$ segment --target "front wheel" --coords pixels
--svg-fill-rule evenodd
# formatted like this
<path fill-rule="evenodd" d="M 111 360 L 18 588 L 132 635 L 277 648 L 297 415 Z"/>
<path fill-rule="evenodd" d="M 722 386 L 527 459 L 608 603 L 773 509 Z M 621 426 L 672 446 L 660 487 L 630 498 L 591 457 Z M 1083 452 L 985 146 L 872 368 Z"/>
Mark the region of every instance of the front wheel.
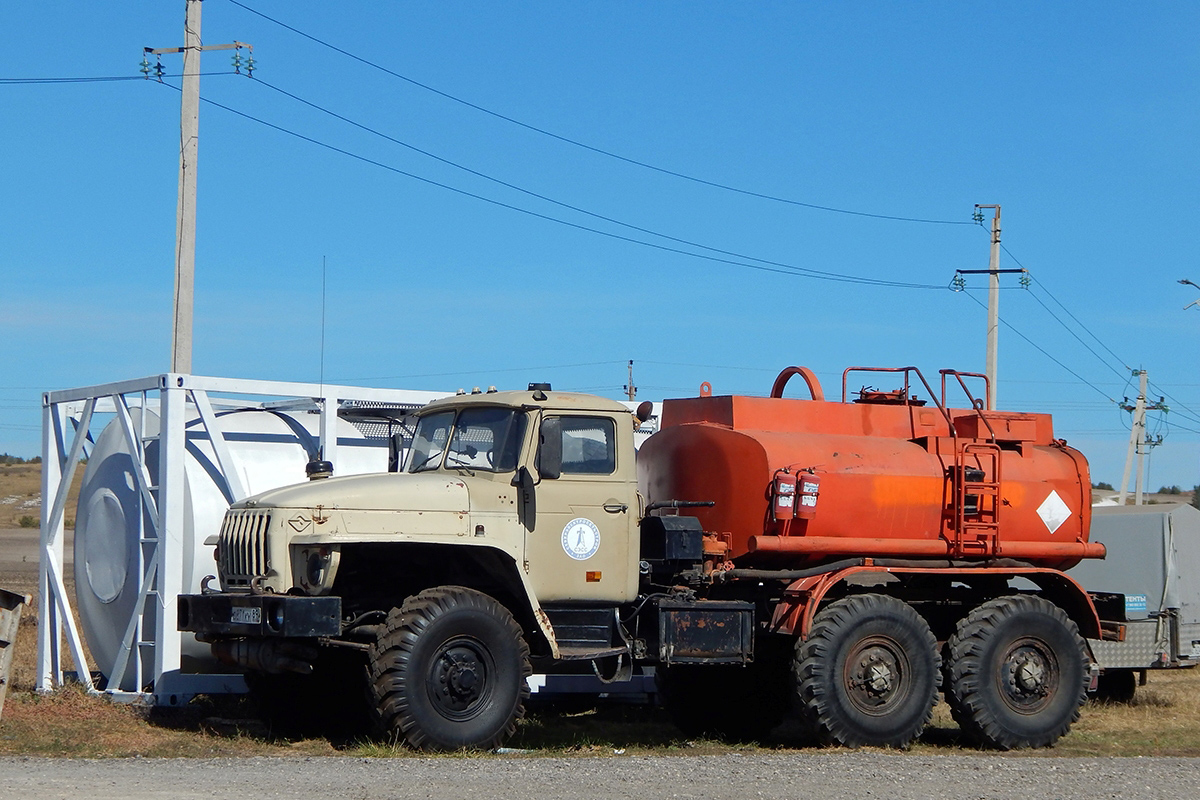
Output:
<path fill-rule="evenodd" d="M 370 651 L 371 691 L 385 732 L 417 749 L 446 750 L 465 748 L 494 749 L 515 731 L 529 693 L 526 679 L 531 673 L 528 648 L 520 629 L 506 608 L 487 595 L 462 587 L 439 587 L 418 593 L 389 614 L 384 632 Z"/>
<path fill-rule="evenodd" d="M 1026 595 L 996 598 L 972 610 L 959 624 L 946 645 L 949 655 L 946 679 L 946 696 L 953 715 L 966 735 L 977 743 L 1001 749 L 1049 746 L 1066 733 L 1079 716 L 1089 681 L 1085 646 L 1076 626 L 1062 610 L 1044 598 Z"/>
<path fill-rule="evenodd" d="M 895 598 L 876 594 L 851 596 L 834 602 L 817 614 L 807 638 L 797 644 L 793 666 L 798 710 L 807 727 L 817 731 L 825 741 L 852 747 L 868 745 L 900 748 L 912 743 L 931 718 L 936 698 L 939 663 L 936 641 L 924 619 L 910 606 Z"/>

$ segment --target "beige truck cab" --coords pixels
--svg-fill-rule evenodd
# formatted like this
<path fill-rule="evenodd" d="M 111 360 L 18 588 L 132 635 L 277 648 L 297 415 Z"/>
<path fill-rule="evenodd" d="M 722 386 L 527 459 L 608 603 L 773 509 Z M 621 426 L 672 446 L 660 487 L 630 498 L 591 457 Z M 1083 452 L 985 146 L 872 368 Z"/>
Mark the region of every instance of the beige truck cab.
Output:
<path fill-rule="evenodd" d="M 552 391 L 548 385 L 534 383 L 527 391 L 468 393 L 435 401 L 420 411 L 405 462 L 397 473 L 325 478 L 268 492 L 233 504 L 223 523 L 217 553 L 221 591 L 180 597 L 180 627 L 212 643 L 216 656 L 251 673 L 311 672 L 328 646 L 362 650 L 380 716 L 392 731 L 419 747 L 449 748 L 498 742 L 517 724 L 532 659 L 596 661 L 616 676 L 630 667 L 617 609 L 635 600 L 639 591 L 639 522 L 644 504 L 637 491 L 632 413 L 617 402 L 593 396 Z M 414 690 L 415 677 L 438 691 Z"/>

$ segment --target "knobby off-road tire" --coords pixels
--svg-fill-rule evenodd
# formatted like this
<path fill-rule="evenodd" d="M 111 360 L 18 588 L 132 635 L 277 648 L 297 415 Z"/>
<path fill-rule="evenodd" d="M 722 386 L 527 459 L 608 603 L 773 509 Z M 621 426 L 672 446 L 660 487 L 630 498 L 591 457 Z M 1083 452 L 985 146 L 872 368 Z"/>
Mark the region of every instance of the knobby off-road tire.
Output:
<path fill-rule="evenodd" d="M 937 643 L 925 620 L 909 605 L 888 596 L 867 593 L 838 600 L 818 613 L 807 638 L 797 643 L 792 667 L 797 709 L 805 725 L 816 732 L 823 741 L 853 747 L 865 746 L 906 747 L 918 736 L 929 721 L 936 701 L 939 666 Z"/>
<path fill-rule="evenodd" d="M 531 673 L 528 646 L 519 627 L 508 610 L 490 596 L 462 587 L 437 587 L 408 598 L 400 608 L 389 612 L 384 632 L 370 651 L 369 677 L 372 695 L 385 733 L 418 749 L 447 750 L 466 748 L 494 749 L 515 731 L 530 691 L 526 679 Z"/>
<path fill-rule="evenodd" d="M 662 673 L 665 706 L 674 724 L 688 737 L 710 737 L 739 742 L 761 740 L 783 721 L 789 708 L 788 696 L 790 689 L 789 659 L 784 649 L 764 640 L 756 649 L 756 661 L 748 665 L 673 665 L 664 669 Z"/>
<path fill-rule="evenodd" d="M 953 716 L 967 737 L 978 744 L 1001 749 L 1050 746 L 1065 733 L 1079 716 L 1088 686 L 1088 662 L 1084 643 L 1074 622 L 1059 608 L 1044 598 L 1023 595 L 998 598 L 973 609 L 959 624 L 947 644 L 948 656 L 944 690 Z"/>
<path fill-rule="evenodd" d="M 1127 704 L 1132 703 L 1136 695 L 1138 676 L 1134 670 L 1111 670 L 1103 673 L 1099 676 L 1094 699 L 1100 702 L 1119 704 Z"/>

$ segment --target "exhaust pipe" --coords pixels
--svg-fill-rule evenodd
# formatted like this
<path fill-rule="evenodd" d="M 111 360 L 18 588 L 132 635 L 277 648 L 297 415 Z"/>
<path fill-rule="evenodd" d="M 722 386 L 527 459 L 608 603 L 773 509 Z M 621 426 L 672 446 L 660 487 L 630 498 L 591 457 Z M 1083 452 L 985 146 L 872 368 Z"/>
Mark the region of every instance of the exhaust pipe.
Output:
<path fill-rule="evenodd" d="M 313 663 L 317 656 L 316 648 L 292 642 L 280 642 L 269 640 L 258 640 L 237 639 L 233 640 L 223 640 L 211 643 L 211 649 L 214 656 L 223 663 L 249 670 L 278 674 L 289 672 L 305 675 L 313 674 Z"/>

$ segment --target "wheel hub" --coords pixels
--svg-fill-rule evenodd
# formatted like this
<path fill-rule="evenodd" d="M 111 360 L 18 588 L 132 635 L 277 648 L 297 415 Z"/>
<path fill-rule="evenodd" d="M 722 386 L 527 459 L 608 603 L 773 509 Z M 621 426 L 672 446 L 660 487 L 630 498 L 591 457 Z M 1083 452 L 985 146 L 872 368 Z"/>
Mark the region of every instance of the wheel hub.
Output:
<path fill-rule="evenodd" d="M 891 690 L 893 681 L 893 672 L 888 663 L 873 654 L 863 665 L 865 669 L 864 682 L 867 689 L 874 694 L 881 695 Z"/>
<path fill-rule="evenodd" d="M 471 647 L 460 644 L 443 649 L 434 663 L 430 677 L 435 702 L 443 711 L 451 714 L 470 713 L 472 707 L 477 705 L 486 693 L 486 666 L 476 651 Z"/>
<path fill-rule="evenodd" d="M 1022 657 L 1014 667 L 1014 673 L 1016 684 L 1024 692 L 1041 694 L 1045 692 L 1045 666 L 1041 659 L 1032 657 Z"/>
<path fill-rule="evenodd" d="M 1053 700 L 1058 684 L 1058 666 L 1053 654 L 1043 642 L 1033 637 L 1027 637 L 1015 643 L 1007 652 L 1002 669 L 998 675 L 1006 703 L 1014 710 L 1024 714 L 1037 713 Z"/>
<path fill-rule="evenodd" d="M 849 698 L 861 711 L 871 714 L 886 714 L 897 702 L 902 702 L 907 693 L 905 677 L 908 666 L 901 648 L 886 637 L 872 637 L 863 641 L 848 657 L 844 676 Z"/>

